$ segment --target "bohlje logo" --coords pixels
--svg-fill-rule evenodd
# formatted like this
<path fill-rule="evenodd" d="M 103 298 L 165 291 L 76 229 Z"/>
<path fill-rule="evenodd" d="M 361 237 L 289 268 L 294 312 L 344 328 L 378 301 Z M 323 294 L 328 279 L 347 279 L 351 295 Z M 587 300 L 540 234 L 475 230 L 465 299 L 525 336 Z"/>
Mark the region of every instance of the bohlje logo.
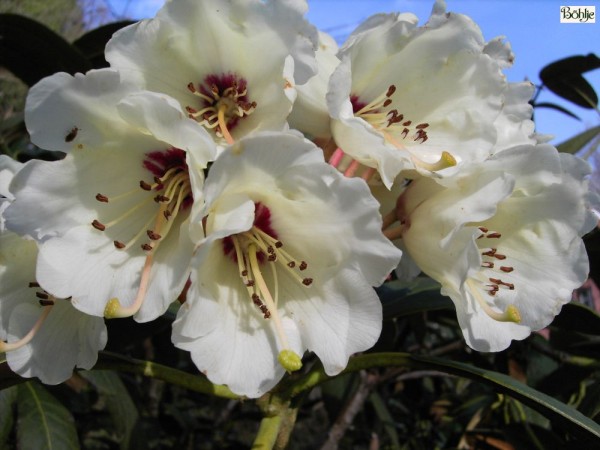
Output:
<path fill-rule="evenodd" d="M 589 6 L 560 6 L 560 23 L 595 23 L 595 5 Z"/>

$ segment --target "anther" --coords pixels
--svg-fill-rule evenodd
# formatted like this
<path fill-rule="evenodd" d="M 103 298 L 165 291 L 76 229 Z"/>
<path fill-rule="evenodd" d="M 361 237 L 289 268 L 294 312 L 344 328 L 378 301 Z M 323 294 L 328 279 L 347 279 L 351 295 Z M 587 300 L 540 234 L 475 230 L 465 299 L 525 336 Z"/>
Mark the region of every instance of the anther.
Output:
<path fill-rule="evenodd" d="M 36 292 L 35 294 L 37 298 L 44 300 L 48 300 L 49 299 L 49 295 L 47 293 L 43 292 Z"/>
<path fill-rule="evenodd" d="M 492 256 L 499 260 L 503 260 L 506 259 L 506 255 L 496 253 Z"/>
<path fill-rule="evenodd" d="M 481 232 L 485 233 L 488 233 L 489 229 L 484 227 L 480 227 L 478 228 Z"/>
<path fill-rule="evenodd" d="M 494 268 L 494 263 L 492 262 L 483 262 L 482 265 L 482 267 L 490 268 Z"/>
<path fill-rule="evenodd" d="M 143 190 L 150 191 L 152 188 L 152 186 L 146 182 L 142 180 L 140 180 L 140 186 Z"/>
<path fill-rule="evenodd" d="M 170 202 L 171 199 L 168 197 L 160 194 L 153 198 L 156 203 L 166 203 Z"/>
<path fill-rule="evenodd" d="M 299 270 L 303 271 L 304 270 L 308 267 L 308 264 L 304 261 L 302 261 L 299 266 Z"/>
<path fill-rule="evenodd" d="M 390 85 L 386 93 L 386 97 L 389 97 L 393 95 L 394 94 L 396 90 L 396 86 L 394 85 Z"/>
<path fill-rule="evenodd" d="M 32 288 L 36 288 L 40 287 L 39 283 L 35 282 L 29 282 L 28 287 Z"/>
<path fill-rule="evenodd" d="M 150 251 L 154 248 L 150 245 L 151 244 L 145 243 L 141 245 L 141 248 L 145 251 Z"/>
<path fill-rule="evenodd" d="M 503 266 L 502 267 L 501 265 L 500 270 L 506 273 L 509 273 L 513 271 L 514 269 L 513 267 Z"/>
<path fill-rule="evenodd" d="M 429 127 L 429 124 L 427 123 L 422 123 L 418 125 L 414 128 L 421 130 L 425 129 L 425 128 Z"/>
<path fill-rule="evenodd" d="M 286 265 L 290 268 L 294 268 L 296 264 L 295 261 L 291 261 Z"/>
<path fill-rule="evenodd" d="M 54 305 L 54 301 L 53 300 L 45 299 L 41 299 L 38 301 L 41 306 L 52 306 Z"/>
<path fill-rule="evenodd" d="M 122 242 L 116 240 L 112 242 L 117 249 L 122 249 L 126 247 L 126 244 Z"/>
<path fill-rule="evenodd" d="M 97 201 L 105 203 L 108 203 L 109 201 L 108 197 L 103 195 L 99 193 L 95 197 Z"/>
<path fill-rule="evenodd" d="M 253 303 L 257 306 L 262 306 L 263 304 L 262 302 L 257 294 L 252 294 L 251 298 L 252 298 Z"/>
<path fill-rule="evenodd" d="M 384 101 L 383 106 L 384 107 L 385 107 L 389 106 L 392 102 L 392 100 L 390 99 L 388 99 Z"/>
<path fill-rule="evenodd" d="M 191 82 L 187 84 L 187 87 L 190 92 L 195 93 L 196 93 L 196 89 L 193 83 Z"/>
<path fill-rule="evenodd" d="M 150 239 L 155 241 L 161 239 L 162 236 L 152 230 L 147 230 L 147 234 Z"/>
<path fill-rule="evenodd" d="M 166 220 L 170 220 L 168 219 L 170 218 L 172 214 L 170 210 L 166 210 L 163 212 L 163 216 L 164 216 Z"/>
<path fill-rule="evenodd" d="M 501 238 L 501 233 L 493 232 L 494 233 L 489 233 L 486 237 L 491 239 L 494 238 Z"/>
<path fill-rule="evenodd" d="M 304 278 L 302 281 L 302 283 L 306 286 L 310 286 L 312 284 L 313 280 L 312 278 Z"/>
<path fill-rule="evenodd" d="M 95 220 L 91 223 L 94 228 L 100 231 L 105 231 L 106 228 L 105 225 L 104 225 L 97 220 Z"/>
<path fill-rule="evenodd" d="M 284 244 L 280 241 L 276 241 L 275 243 L 275 247 L 277 248 L 281 248 L 283 245 Z"/>

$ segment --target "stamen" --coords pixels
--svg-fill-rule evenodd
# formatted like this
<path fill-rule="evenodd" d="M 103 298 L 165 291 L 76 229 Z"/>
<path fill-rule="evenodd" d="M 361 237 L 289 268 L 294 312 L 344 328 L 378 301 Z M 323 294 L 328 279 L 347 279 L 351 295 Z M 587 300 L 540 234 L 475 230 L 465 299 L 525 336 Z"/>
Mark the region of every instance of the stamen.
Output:
<path fill-rule="evenodd" d="M 497 321 L 502 322 L 508 322 L 521 323 L 521 318 L 520 313 L 518 309 L 515 305 L 510 304 L 504 312 L 499 312 L 495 310 L 483 299 L 479 293 L 479 288 L 475 284 L 473 280 L 467 280 L 467 282 L 470 286 L 470 291 L 473 295 L 486 314 L 491 318 Z"/>
<path fill-rule="evenodd" d="M 98 193 L 95 198 L 96 198 L 97 201 L 105 203 L 108 203 L 109 200 L 107 196 L 101 195 L 103 194 Z"/>

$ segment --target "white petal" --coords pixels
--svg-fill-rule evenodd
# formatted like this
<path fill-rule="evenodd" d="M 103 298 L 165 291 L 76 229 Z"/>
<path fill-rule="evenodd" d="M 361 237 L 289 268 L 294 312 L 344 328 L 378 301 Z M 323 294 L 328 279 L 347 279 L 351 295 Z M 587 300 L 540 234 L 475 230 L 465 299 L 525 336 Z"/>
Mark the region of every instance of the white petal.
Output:
<path fill-rule="evenodd" d="M 90 369 L 96 364 L 98 351 L 104 348 L 107 338 L 106 328 L 103 319 L 85 315 L 73 308 L 67 300 L 57 300 L 47 318 L 30 343 L 20 349 L 6 353 L 7 361 L 12 370 L 24 377 L 38 377 L 45 384 L 58 384 L 70 378 L 75 367 L 86 369 Z M 32 327 L 41 314 L 42 309 L 34 302 L 23 302 L 11 312 L 9 328 L 9 341 L 23 337 Z"/>
<path fill-rule="evenodd" d="M 195 162 L 205 168 L 208 162 L 214 160 L 216 156 L 216 147 L 207 131 L 195 121 L 188 118 L 187 114 L 183 112 L 179 104 L 173 99 L 164 95 L 150 92 L 141 92 L 128 96 L 119 103 L 117 108 L 122 117 L 130 124 L 138 128 L 141 132 L 151 134 L 159 140 L 174 147 L 195 153 Z"/>
<path fill-rule="evenodd" d="M 308 349 L 314 351 L 322 361 L 327 374 L 336 375 L 346 367 L 350 354 L 366 350 L 373 346 L 380 335 L 382 319 L 381 304 L 376 294 L 358 271 L 342 270 L 336 277 L 323 285 L 323 290 L 309 299 L 303 298 L 292 298 L 286 301 L 285 309 L 297 325 L 304 343 Z"/>

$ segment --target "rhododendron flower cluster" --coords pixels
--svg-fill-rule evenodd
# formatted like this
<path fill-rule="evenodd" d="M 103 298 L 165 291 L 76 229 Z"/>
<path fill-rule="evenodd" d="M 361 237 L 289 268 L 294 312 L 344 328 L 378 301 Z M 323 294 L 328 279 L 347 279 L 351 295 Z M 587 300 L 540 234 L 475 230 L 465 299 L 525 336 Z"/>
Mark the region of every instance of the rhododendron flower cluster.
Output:
<path fill-rule="evenodd" d="M 74 367 L 91 368 L 107 340 L 104 321 L 128 316 L 145 323 L 163 315 L 177 298 L 181 300 L 171 334 L 174 345 L 189 352 L 198 369 L 211 380 L 247 397 L 258 397 L 273 388 L 286 373 L 301 370 L 305 352 L 315 353 L 330 376 L 342 372 L 352 354 L 370 349 L 377 342 L 382 326 L 382 305 L 374 289 L 391 277 L 404 278 L 422 273 L 440 282 L 443 294 L 452 298 L 467 345 L 479 351 L 498 351 L 548 325 L 587 276 L 588 263 L 581 237 L 596 224 L 587 203 L 587 164 L 538 141 L 531 119 L 531 83 L 508 83 L 503 72 L 514 60 L 510 47 L 501 37 L 486 42 L 476 24 L 464 15 L 446 12 L 445 1 L 437 0 L 425 26 L 411 13 L 374 15 L 358 27 L 341 47 L 305 20 L 305 0 L 171 0 L 152 18 L 127 27 L 113 35 L 105 51 L 111 67 L 73 76 L 61 72 L 42 80 L 30 90 L 24 114 L 32 142 L 44 149 L 62 151 L 67 155 L 60 161 L 31 161 L 22 166 L 7 158 L 0 159 L 0 347 L 14 372 L 54 384 L 68 379 Z"/>

